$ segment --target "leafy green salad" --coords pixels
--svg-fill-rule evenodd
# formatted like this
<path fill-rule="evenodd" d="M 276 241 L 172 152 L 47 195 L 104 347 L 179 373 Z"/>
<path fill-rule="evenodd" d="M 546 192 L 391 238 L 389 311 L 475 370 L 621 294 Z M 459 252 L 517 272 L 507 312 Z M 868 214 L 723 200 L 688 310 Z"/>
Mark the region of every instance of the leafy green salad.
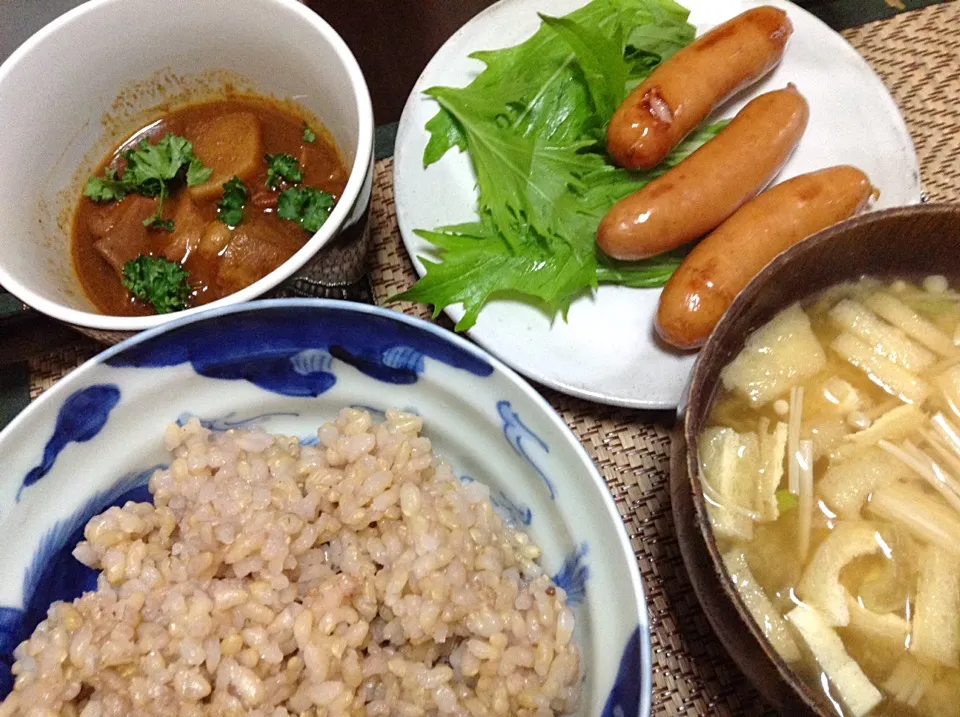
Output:
<path fill-rule="evenodd" d="M 427 273 L 414 287 L 395 298 L 432 304 L 437 315 L 448 305 L 462 303 L 465 312 L 456 329 L 471 329 L 484 305 L 497 295 L 532 300 L 551 315 L 566 313 L 573 300 L 605 283 L 637 287 L 661 287 L 679 264 L 682 255 L 673 253 L 638 262 L 617 262 L 599 253 L 595 239 L 598 225 L 611 206 L 675 165 L 722 129 L 724 122 L 700 129 L 685 140 L 661 165 L 648 172 L 632 172 L 615 167 L 605 152 L 605 129 L 618 105 L 658 64 L 695 39 L 686 9 L 671 0 L 595 0 L 564 17 L 540 16 L 543 24 L 532 38 L 512 48 L 471 54 L 487 67 L 465 88 L 433 87 L 426 92 L 440 104 L 440 110 L 426 125 L 430 138 L 423 157 L 425 167 L 433 164 L 454 148 L 468 152 L 477 176 L 479 194 L 478 221 L 416 232 L 435 246 L 438 261 L 422 257 Z"/>

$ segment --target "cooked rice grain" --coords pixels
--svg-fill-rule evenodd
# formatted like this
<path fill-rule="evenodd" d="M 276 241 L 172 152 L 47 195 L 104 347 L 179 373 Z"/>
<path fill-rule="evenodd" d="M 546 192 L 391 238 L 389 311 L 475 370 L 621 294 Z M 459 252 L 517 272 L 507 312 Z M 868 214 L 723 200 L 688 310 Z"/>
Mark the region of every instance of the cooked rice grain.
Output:
<path fill-rule="evenodd" d="M 492 509 L 487 488 L 479 483 L 461 484 L 447 464 L 436 460 L 417 416 L 389 411 L 385 423 L 374 424 L 369 413 L 345 408 L 334 422 L 320 426 L 318 447 L 301 446 L 298 439 L 255 431 L 210 432 L 194 419 L 182 427 L 170 426 L 164 439 L 175 460 L 150 478 L 154 502 L 113 507 L 90 521 L 73 555 L 101 572 L 97 591 L 51 607 L 47 618 L 15 652 L 15 689 L 0 707 L 0 717 L 126 717 L 130 715 L 272 717 L 344 715 L 508 715 L 544 717 L 576 709 L 580 688 L 580 655 L 571 637 L 575 620 L 563 593 L 536 564 L 540 551 L 525 534 L 505 525 Z"/>

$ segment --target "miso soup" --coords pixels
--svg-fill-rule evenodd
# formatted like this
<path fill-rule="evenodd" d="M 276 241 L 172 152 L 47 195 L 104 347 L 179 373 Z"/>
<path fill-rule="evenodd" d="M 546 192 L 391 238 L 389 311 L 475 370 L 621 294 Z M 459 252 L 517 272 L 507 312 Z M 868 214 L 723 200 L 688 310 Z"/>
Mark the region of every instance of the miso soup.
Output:
<path fill-rule="evenodd" d="M 701 477 L 712 527 L 731 577 L 753 617 L 782 658 L 829 698 L 839 715 L 901 717 L 960 715 L 960 346 L 960 293 L 942 277 L 933 275 L 919 282 L 863 280 L 834 287 L 806 303 L 792 305 L 749 336 L 741 353 L 723 369 L 719 391 L 700 440 Z"/>

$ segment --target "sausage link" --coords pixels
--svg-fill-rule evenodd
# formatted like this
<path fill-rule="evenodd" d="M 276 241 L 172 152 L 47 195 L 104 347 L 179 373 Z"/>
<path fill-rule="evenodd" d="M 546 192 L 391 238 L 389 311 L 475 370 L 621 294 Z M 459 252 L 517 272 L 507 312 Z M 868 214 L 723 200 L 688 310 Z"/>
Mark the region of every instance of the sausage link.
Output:
<path fill-rule="evenodd" d="M 792 84 L 785 89 L 768 92 L 750 101 L 720 133 L 679 164 L 638 191 L 616 203 L 600 223 L 597 234 L 598 244 L 605 253 L 617 259 L 632 260 L 653 256 L 680 246 L 711 231 L 759 192 L 774 178 L 789 158 L 806 128 L 809 112 L 806 101 Z"/>
<path fill-rule="evenodd" d="M 632 169 L 649 169 L 656 165 L 718 105 L 735 93 L 760 79 L 780 62 L 793 27 L 785 12 L 770 6 L 762 6 L 745 12 L 711 30 L 658 66 L 650 76 L 635 89 L 616 111 L 609 125 L 607 136 L 608 151 L 618 165 Z"/>
<path fill-rule="evenodd" d="M 661 294 L 655 328 L 662 339 L 679 348 L 690 349 L 701 346 L 740 291 L 773 259 L 788 248 L 823 229 L 851 216 L 864 207 L 874 191 L 867 176 L 855 167 L 843 165 L 801 175 L 775 186 L 744 205 L 693 249 L 667 283 Z"/>

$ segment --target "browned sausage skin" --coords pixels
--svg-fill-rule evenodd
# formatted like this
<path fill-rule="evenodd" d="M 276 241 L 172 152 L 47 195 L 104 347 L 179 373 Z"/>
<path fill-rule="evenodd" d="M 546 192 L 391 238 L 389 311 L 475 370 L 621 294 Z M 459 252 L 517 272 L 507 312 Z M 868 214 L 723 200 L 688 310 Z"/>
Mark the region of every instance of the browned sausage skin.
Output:
<path fill-rule="evenodd" d="M 720 133 L 679 164 L 635 193 L 616 203 L 600 223 L 597 234 L 598 245 L 607 254 L 617 259 L 632 260 L 653 256 L 680 246 L 711 231 L 762 189 L 775 177 L 792 153 L 806 128 L 809 114 L 807 103 L 792 84 L 785 89 L 765 93 L 750 101 Z"/>
<path fill-rule="evenodd" d="M 851 216 L 864 207 L 874 191 L 867 176 L 857 168 L 845 165 L 829 168 L 790 179 L 768 190 L 746 204 L 693 249 L 667 283 L 661 294 L 656 322 L 657 333 L 667 342 L 679 348 L 690 349 L 701 346 L 740 291 L 773 259 L 791 246 L 823 229 Z"/>
<path fill-rule="evenodd" d="M 649 169 L 656 165 L 719 104 L 738 91 L 757 81 L 779 63 L 793 28 L 785 12 L 769 5 L 749 10 L 714 28 L 658 66 L 650 76 L 633 91 L 617 110 L 610 123 L 607 135 L 608 151 L 618 165 L 632 169 Z"/>

